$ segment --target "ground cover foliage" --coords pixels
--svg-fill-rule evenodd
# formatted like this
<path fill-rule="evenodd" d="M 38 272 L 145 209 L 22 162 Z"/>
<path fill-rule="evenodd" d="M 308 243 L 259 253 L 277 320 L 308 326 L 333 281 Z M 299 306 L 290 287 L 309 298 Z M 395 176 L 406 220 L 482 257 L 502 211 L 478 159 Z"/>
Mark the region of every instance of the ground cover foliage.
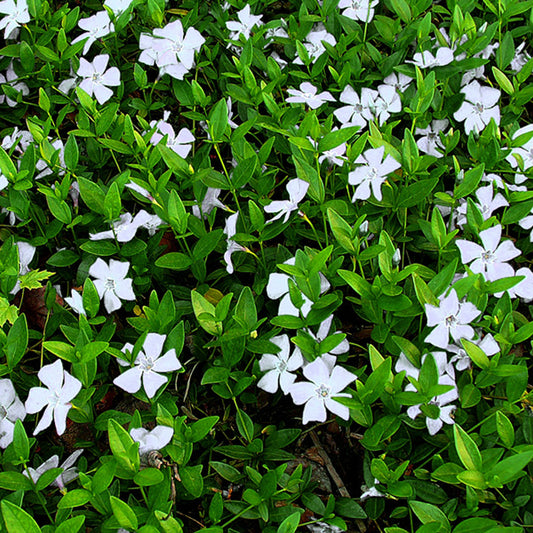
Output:
<path fill-rule="evenodd" d="M 529 107 L 533 62 L 527 50 L 533 22 L 533 1 L 323 0 L 242 2 L 138 0 L 71 2 L 4 0 L 0 3 L 0 84 L 0 266 L 0 449 L 0 529 L 12 533 L 99 531 L 320 532 L 522 532 L 533 526 L 532 488 L 533 426 L 530 391 L 533 211 L 533 132 Z"/>

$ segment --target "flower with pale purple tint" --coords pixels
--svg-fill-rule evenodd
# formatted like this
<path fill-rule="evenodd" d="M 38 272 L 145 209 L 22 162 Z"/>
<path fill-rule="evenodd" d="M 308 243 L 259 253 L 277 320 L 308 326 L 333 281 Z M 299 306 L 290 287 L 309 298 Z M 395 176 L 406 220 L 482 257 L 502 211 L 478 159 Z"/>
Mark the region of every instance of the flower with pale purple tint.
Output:
<path fill-rule="evenodd" d="M 349 420 L 349 408 L 336 401 L 335 398 L 342 397 L 350 397 L 350 394 L 341 392 L 358 377 L 339 365 L 330 370 L 322 359 L 318 358 L 303 368 L 303 374 L 308 381 L 295 383 L 290 387 L 289 391 L 295 404 L 300 405 L 305 404 L 302 423 L 306 424 L 311 421 L 326 422 L 327 410 L 345 420 Z"/>
<path fill-rule="evenodd" d="M 285 395 L 289 393 L 290 388 L 296 379 L 296 375 L 292 373 L 301 367 L 304 361 L 299 347 L 295 347 L 291 356 L 290 353 L 290 343 L 287 335 L 278 335 L 269 340 L 282 349 L 276 354 L 264 354 L 259 361 L 260 370 L 265 373 L 256 385 L 260 388 L 272 394 L 281 389 Z"/>

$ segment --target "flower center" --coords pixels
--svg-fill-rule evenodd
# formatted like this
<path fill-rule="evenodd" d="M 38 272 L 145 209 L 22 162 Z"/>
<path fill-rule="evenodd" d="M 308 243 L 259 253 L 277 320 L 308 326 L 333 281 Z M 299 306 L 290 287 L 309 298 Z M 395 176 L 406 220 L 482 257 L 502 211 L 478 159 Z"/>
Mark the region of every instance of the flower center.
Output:
<path fill-rule="evenodd" d="M 93 73 L 91 79 L 92 81 L 96 83 L 100 83 L 101 81 L 101 74 L 99 73 Z"/>
<path fill-rule="evenodd" d="M 279 373 L 284 373 L 287 369 L 287 364 L 285 361 L 281 360 L 276 364 L 276 367 Z"/>
<path fill-rule="evenodd" d="M 53 392 L 49 397 L 49 406 L 53 408 L 51 409 L 54 409 L 61 403 L 60 400 L 59 394 L 57 392 Z"/>
<path fill-rule="evenodd" d="M 483 262 L 488 263 L 493 261 L 494 260 L 494 256 L 492 252 L 490 251 L 486 251 L 481 254 L 481 258 Z"/>
<path fill-rule="evenodd" d="M 107 278 L 105 282 L 104 287 L 107 290 L 114 291 L 116 287 L 116 283 L 114 279 L 108 278 Z"/>
<path fill-rule="evenodd" d="M 359 103 L 354 105 L 355 111 L 358 113 L 362 113 L 363 111 L 363 106 Z"/>
<path fill-rule="evenodd" d="M 149 357 L 145 357 L 140 364 L 140 367 L 143 372 L 147 372 L 151 371 L 154 365 L 153 359 Z"/>
<path fill-rule="evenodd" d="M 484 109 L 484 108 L 483 104 L 480 103 L 476 103 L 475 106 L 475 111 L 479 114 L 483 113 Z"/>
<path fill-rule="evenodd" d="M 330 388 L 323 384 L 315 390 L 318 397 L 323 399 L 328 398 L 329 398 L 330 394 Z"/>
<path fill-rule="evenodd" d="M 377 179 L 379 176 L 377 169 L 374 167 L 373 167 L 369 169 L 368 175 L 371 180 Z"/>
<path fill-rule="evenodd" d="M 181 43 L 174 43 L 172 47 L 173 51 L 177 53 L 181 52 L 183 49 L 183 44 Z"/>
<path fill-rule="evenodd" d="M 304 92 L 303 94 L 302 92 L 302 97 L 307 100 L 308 100 L 312 99 L 314 95 L 309 92 Z"/>
<path fill-rule="evenodd" d="M 453 327 L 457 324 L 457 320 L 456 316 L 452 315 L 450 315 L 445 319 L 445 323 L 447 327 Z"/>

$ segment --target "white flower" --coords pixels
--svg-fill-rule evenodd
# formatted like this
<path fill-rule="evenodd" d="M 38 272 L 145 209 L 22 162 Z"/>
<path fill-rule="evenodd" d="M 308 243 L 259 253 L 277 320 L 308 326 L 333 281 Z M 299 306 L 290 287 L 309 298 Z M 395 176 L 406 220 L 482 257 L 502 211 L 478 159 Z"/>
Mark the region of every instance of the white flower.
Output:
<path fill-rule="evenodd" d="M 149 333 L 144 341 L 142 350 L 138 354 L 134 362 L 135 366 L 126 371 L 112 381 L 114 384 L 130 393 L 134 393 L 139 391 L 141 387 L 141 381 L 148 398 L 152 398 L 160 387 L 167 383 L 168 378 L 159 374 L 178 370 L 182 367 L 178 359 L 174 347 L 161 356 L 166 337 L 167 336 L 154 333 Z M 121 349 L 125 353 L 133 350 L 133 346 L 128 343 Z M 118 359 L 119 364 L 124 365 L 128 364 Z"/>
<path fill-rule="evenodd" d="M 511 61 L 510 66 L 511 70 L 515 73 L 520 72 L 523 67 L 528 62 L 531 57 L 528 52 L 524 50 L 526 43 L 524 40 L 516 49 L 514 57 Z"/>
<path fill-rule="evenodd" d="M 246 40 L 249 39 L 252 29 L 256 26 L 260 26 L 264 23 L 261 23 L 262 15 L 256 16 L 251 14 L 250 7 L 247 3 L 246 6 L 236 14 L 240 22 L 232 21 L 226 22 L 226 26 L 231 32 L 229 38 L 231 40 L 238 40 L 240 35 L 243 35 Z"/>
<path fill-rule="evenodd" d="M 423 136 L 416 141 L 416 143 L 419 149 L 426 154 L 439 158 L 443 157 L 443 154 L 437 148 L 445 149 L 440 139 L 439 133 L 448 127 L 449 123 L 448 119 L 444 119 L 442 120 L 433 120 L 429 126 L 425 128 L 416 128 L 415 133 Z"/>
<path fill-rule="evenodd" d="M 511 240 L 506 240 L 500 244 L 502 229 L 502 225 L 496 225 L 479 233 L 483 246 L 477 244 L 472 242 L 460 239 L 455 242 L 461 253 L 461 259 L 464 265 L 472 262 L 470 269 L 475 273 L 481 273 L 487 281 L 494 281 L 506 277 L 510 277 L 514 275 L 514 269 L 506 262 L 520 255 L 521 251 L 516 248 Z"/>
<path fill-rule="evenodd" d="M 56 430 L 58 435 L 62 435 L 66 428 L 66 421 L 67 415 L 72 406 L 71 402 L 81 390 L 82 383 L 63 369 L 62 359 L 58 359 L 55 363 L 43 366 L 38 373 L 39 380 L 47 387 L 34 387 L 30 389 L 28 397 L 25 404 L 26 411 L 29 415 L 36 413 L 47 407 L 33 434 L 35 435 L 44 429 L 48 428 L 54 420 Z"/>
<path fill-rule="evenodd" d="M 140 443 L 139 450 L 139 455 L 142 456 L 152 451 L 159 451 L 168 444 L 169 444 L 173 437 L 174 431 L 170 426 L 158 425 L 153 430 L 149 431 L 143 428 L 130 429 L 130 434 L 134 441 Z"/>
<path fill-rule="evenodd" d="M 515 274 L 517 276 L 526 276 L 523 280 L 508 290 L 509 296 L 513 298 L 519 297 L 523 299 L 527 302 L 531 302 L 533 299 L 533 273 L 528 267 L 524 267 L 517 270 Z M 499 298 L 499 293 L 495 295 Z"/>
<path fill-rule="evenodd" d="M 15 30 L 21 26 L 30 22 L 30 16 L 27 4 L 27 0 L 4 0 L 0 2 L 0 13 L 7 15 L 0 20 L 0 29 L 4 29 L 4 39 L 15 38 Z"/>
<path fill-rule="evenodd" d="M 437 396 L 432 399 L 428 404 L 429 405 L 438 408 L 438 414 L 436 419 L 426 415 L 426 426 L 430 435 L 435 435 L 442 427 L 444 423 L 451 425 L 455 423 L 451 415 L 456 408 L 456 405 L 447 405 Z M 410 418 L 414 420 L 418 415 L 422 413 L 421 405 L 414 405 L 407 408 L 407 413 Z"/>
<path fill-rule="evenodd" d="M 16 243 L 13 243 L 17 245 L 19 258 L 19 277 L 24 275 L 30 272 L 29 265 L 33 259 L 37 248 L 33 246 L 26 242 L 20 241 Z M 16 294 L 20 289 L 20 280 L 17 280 L 15 287 L 11 290 L 11 294 Z"/>
<path fill-rule="evenodd" d="M 450 334 L 454 340 L 458 342 L 461 338 L 472 339 L 474 336 L 474 330 L 469 324 L 473 320 L 479 316 L 481 312 L 470 302 L 459 303 L 458 297 L 455 289 L 452 289 L 448 296 L 441 298 L 438 307 L 429 304 L 425 304 L 425 309 L 427 318 L 428 326 L 436 328 L 426 337 L 424 341 L 440 348 L 447 348 Z"/>
<path fill-rule="evenodd" d="M 382 125 L 390 117 L 390 113 L 400 112 L 402 109 L 400 97 L 396 90 L 391 85 L 383 84 L 378 87 L 379 96 L 374 103 L 374 112 L 379 120 L 379 124 Z"/>
<path fill-rule="evenodd" d="M 110 8 L 116 18 L 120 17 L 121 14 L 126 11 L 131 4 L 133 0 L 105 0 L 104 6 Z"/>
<path fill-rule="evenodd" d="M 106 54 L 96 55 L 92 63 L 90 63 L 82 57 L 80 60 L 80 65 L 77 72 L 78 76 L 84 78 L 79 85 L 89 96 L 95 96 L 99 103 L 102 104 L 109 100 L 113 95 L 113 91 L 107 87 L 112 86 L 120 86 L 120 72 L 117 67 L 106 68 L 109 60 L 109 55 Z"/>
<path fill-rule="evenodd" d="M 15 152 L 21 154 L 25 152 L 27 148 L 33 141 L 33 136 L 29 131 L 25 130 L 21 130 L 17 127 L 15 127 L 11 135 L 6 135 L 3 139 L 1 145 L 6 151 L 12 148 L 16 144 Z"/>
<path fill-rule="evenodd" d="M 73 40 L 71 44 L 78 42 L 87 38 L 87 40 L 84 45 L 83 51 L 83 55 L 86 55 L 92 45 L 97 39 L 108 35 L 114 31 L 114 26 L 107 11 L 103 10 L 88 18 L 82 19 L 78 22 L 78 26 L 85 31 L 85 32 Z"/>
<path fill-rule="evenodd" d="M 132 288 L 132 278 L 126 278 L 130 264 L 129 262 L 121 262 L 111 259 L 108 266 L 100 257 L 92 265 L 89 270 L 89 275 L 95 278 L 94 283 L 100 298 L 104 300 L 105 307 L 108 313 L 118 310 L 122 305 L 121 299 L 126 300 L 135 300 L 135 295 Z"/>
<path fill-rule="evenodd" d="M 324 320 L 319 326 L 317 333 L 315 335 L 310 329 L 305 330 L 315 339 L 317 343 L 320 343 L 326 339 L 330 334 L 333 319 L 333 315 Z M 345 353 L 349 351 L 349 343 L 347 339 L 344 339 L 339 342 L 340 343 L 327 353 L 322 355 L 339 355 Z M 333 334 L 342 333 L 339 331 L 335 331 Z"/>
<path fill-rule="evenodd" d="M 373 120 L 374 116 L 373 111 L 375 108 L 375 102 L 379 95 L 377 91 L 367 88 L 361 89 L 361 98 L 351 86 L 346 86 L 340 96 L 339 100 L 347 105 L 335 110 L 334 115 L 340 121 L 344 127 L 353 126 L 360 126 L 362 128 L 366 127 L 368 121 Z"/>
<path fill-rule="evenodd" d="M 0 448 L 5 449 L 13 440 L 13 436 L 15 423 L 19 418 L 22 422 L 26 415 L 26 411 L 16 392 L 11 379 L 0 379 Z"/>
<path fill-rule="evenodd" d="M 144 188 L 137 184 L 131 181 L 124 185 L 126 187 L 136 192 L 142 196 L 143 196 L 149 200 L 152 201 L 154 200 L 153 196 Z"/>
<path fill-rule="evenodd" d="M 497 104 L 501 94 L 499 90 L 494 88 L 481 86 L 477 81 L 474 81 L 460 90 L 465 94 L 465 99 L 458 111 L 453 114 L 456 120 L 465 122 L 465 131 L 468 135 L 471 131 L 478 133 L 486 127 L 492 118 L 498 126 L 500 122 L 500 111 Z"/>
<path fill-rule="evenodd" d="M 54 173 L 54 170 L 59 176 L 63 176 L 65 172 L 64 170 L 66 167 L 64 159 L 64 151 L 65 149 L 63 141 L 61 139 L 57 139 L 51 143 L 53 148 L 57 151 L 59 151 L 58 164 L 60 168 L 59 169 L 54 164 L 54 169 L 50 168 L 49 163 L 43 159 L 39 159 L 35 164 L 36 170 L 40 171 L 34 179 L 41 179 L 41 178 Z"/>
<path fill-rule="evenodd" d="M 6 80 L 12 87 L 12 88 L 20 93 L 24 96 L 28 95 L 30 91 L 27 85 L 23 82 L 19 82 L 15 83 L 18 77 L 13 67 L 13 62 L 11 62 L 6 71 Z M 17 106 L 18 102 L 6 96 L 6 100 L 7 104 L 11 107 Z"/>
<path fill-rule="evenodd" d="M 42 474 L 49 470 L 56 468 L 62 468 L 63 472 L 51 483 L 59 488 L 63 492 L 65 489 L 65 485 L 78 477 L 78 470 L 74 465 L 79 456 L 83 453 L 84 449 L 80 449 L 73 452 L 59 467 L 59 457 L 55 455 L 51 457 L 37 468 L 28 467 L 28 471 L 23 471 L 23 475 L 32 479 L 33 483 L 37 483 Z"/>
<path fill-rule="evenodd" d="M 445 349 L 455 355 L 450 359 L 450 363 L 455 364 L 455 368 L 459 371 L 463 371 L 469 369 L 471 366 L 471 360 L 470 358 L 462 346 L 458 344 L 452 344 Z M 472 341 L 488 356 L 494 355 L 500 351 L 500 347 L 492 335 L 489 333 L 481 340 Z"/>
<path fill-rule="evenodd" d="M 187 31 L 184 36 L 183 26 L 180 19 L 168 24 L 163 28 L 156 28 L 153 33 L 154 35 L 153 44 L 155 45 L 156 57 L 155 63 L 160 67 L 176 66 L 187 72 L 194 66 L 194 53 L 199 51 L 205 40 L 197 30 L 191 27 Z M 171 75 L 178 74 L 177 79 L 183 79 L 183 75 L 179 75 L 177 70 L 169 69 L 165 71 Z"/>
<path fill-rule="evenodd" d="M 444 66 L 450 63 L 454 60 L 454 55 L 452 50 L 446 47 L 440 47 L 434 56 L 429 50 L 421 52 L 415 53 L 412 60 L 406 60 L 406 62 L 412 63 L 422 69 L 425 68 L 431 68 L 439 66 Z"/>
<path fill-rule="evenodd" d="M 192 206 L 192 214 L 200 219 L 203 214 L 203 218 L 207 218 L 207 217 L 215 207 L 218 207 L 226 210 L 227 208 L 222 202 L 217 199 L 221 192 L 221 189 L 212 188 L 208 188 L 206 192 L 203 200 L 201 204 L 201 208 L 197 205 Z"/>
<path fill-rule="evenodd" d="M 353 171 L 349 173 L 348 182 L 352 185 L 358 186 L 352 199 L 352 203 L 357 199 L 365 200 L 371 197 L 372 192 L 378 201 L 382 200 L 381 186 L 386 180 L 388 175 L 401 167 L 397 161 L 388 154 L 384 160 L 384 145 L 376 149 L 368 149 L 356 159 L 355 164 L 362 164 Z"/>
<path fill-rule="evenodd" d="M 72 288 L 71 293 L 71 297 L 65 297 L 64 300 L 69 304 L 71 308 L 79 314 L 86 316 L 86 312 L 83 305 L 83 299 L 81 294 Z"/>
<path fill-rule="evenodd" d="M 506 158 L 506 159 L 513 168 L 517 168 L 519 166 L 518 161 L 520 158 L 523 163 L 523 168 L 526 170 L 533 167 L 533 135 L 530 135 L 530 138 L 519 147 L 513 147 L 510 153 Z M 530 134 L 533 130 L 533 123 L 517 130 L 512 137 L 514 141 L 523 135 Z"/>
<path fill-rule="evenodd" d="M 164 120 L 153 121 L 149 124 L 152 128 L 156 125 L 157 129 L 149 141 L 153 145 L 157 145 L 164 137 L 166 134 L 167 138 L 166 146 L 185 159 L 192 148 L 191 143 L 195 141 L 195 138 L 187 128 L 182 128 L 176 136 L 174 129 L 170 124 L 166 122 L 170 115 L 169 111 L 164 113 Z"/>
<path fill-rule="evenodd" d="M 287 91 L 291 96 L 286 99 L 287 102 L 292 103 L 305 103 L 312 109 L 317 109 L 324 103 L 327 101 L 335 101 L 334 97 L 329 92 L 325 91 L 317 94 L 317 88 L 308 82 L 303 82 L 300 86 L 300 90 L 292 89 L 288 89 Z"/>
<path fill-rule="evenodd" d="M 343 9 L 342 15 L 355 20 L 359 20 L 363 22 L 370 22 L 374 16 L 374 9 L 379 4 L 378 0 L 340 0 L 338 7 L 339 9 Z"/>
<path fill-rule="evenodd" d="M 286 186 L 287 191 L 289 194 L 289 200 L 281 200 L 273 201 L 264 208 L 265 212 L 270 213 L 276 213 L 278 214 L 266 222 L 268 223 L 272 222 L 284 216 L 283 222 L 286 223 L 293 211 L 298 210 L 298 204 L 302 201 L 306 194 L 310 184 L 303 180 L 296 178 L 288 182 Z"/>
<path fill-rule="evenodd" d="M 488 220 L 492 215 L 495 210 L 501 207 L 509 205 L 501 193 L 494 194 L 493 184 L 486 185 L 488 186 L 478 188 L 475 193 L 479 203 L 475 205 L 480 209 L 483 219 L 484 220 Z M 467 223 L 467 210 L 468 202 L 462 202 L 457 208 L 458 217 L 457 221 L 457 225 L 461 227 Z"/>
<path fill-rule="evenodd" d="M 233 240 L 233 237 L 236 233 L 236 226 L 239 213 L 240 212 L 236 212 L 228 217 L 225 225 L 224 232 L 227 237 L 227 249 L 224 255 L 224 259 L 227 265 L 227 272 L 231 275 L 234 271 L 234 267 L 231 259 L 232 255 L 235 251 L 242 251 L 246 252 L 247 249 Z"/>
<path fill-rule="evenodd" d="M 399 94 L 403 94 L 407 89 L 412 82 L 412 78 L 401 73 L 394 72 L 384 78 L 383 83 L 390 86 L 394 87 Z"/>
<path fill-rule="evenodd" d="M 299 348 L 295 347 L 293 353 L 289 358 L 290 350 L 290 343 L 287 335 L 279 335 L 270 339 L 270 341 L 280 347 L 281 351 L 277 354 L 264 354 L 258 363 L 261 371 L 266 373 L 259 381 L 257 386 L 265 391 L 274 394 L 280 387 L 284 394 L 288 394 L 291 386 L 296 379 L 296 375 L 291 373 L 295 371 L 303 365 L 303 358 Z"/>
<path fill-rule="evenodd" d="M 350 397 L 349 393 L 341 393 L 349 384 L 357 379 L 355 375 L 340 366 L 335 366 L 331 372 L 322 359 L 318 358 L 303 368 L 303 374 L 310 381 L 296 383 L 291 386 L 289 391 L 295 404 L 300 405 L 305 403 L 302 422 L 304 425 L 311 421 L 325 422 L 327 416 L 326 408 L 344 420 L 349 420 L 349 408 L 335 401 L 334 397 Z"/>
<path fill-rule="evenodd" d="M 334 36 L 328 33 L 323 27 L 319 26 L 308 34 L 303 44 L 307 52 L 310 59 L 313 64 L 326 50 L 322 42 L 323 40 L 332 46 L 336 46 L 336 40 Z M 302 65 L 304 61 L 299 57 L 294 59 L 294 64 Z"/>
<path fill-rule="evenodd" d="M 120 219 L 112 223 L 112 229 L 107 231 L 101 232 L 94 234 L 90 233 L 90 240 L 97 240 L 112 239 L 116 238 L 117 242 L 129 242 L 134 238 L 138 229 L 146 224 L 152 217 L 144 210 L 140 210 L 133 219 L 131 213 L 127 213 L 120 215 Z"/>

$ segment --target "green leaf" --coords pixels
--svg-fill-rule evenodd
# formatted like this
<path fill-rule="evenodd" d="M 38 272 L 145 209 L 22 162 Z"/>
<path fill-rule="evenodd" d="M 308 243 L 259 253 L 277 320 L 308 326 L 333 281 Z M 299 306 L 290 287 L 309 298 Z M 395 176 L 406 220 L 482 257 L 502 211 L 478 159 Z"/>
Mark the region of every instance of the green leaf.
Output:
<path fill-rule="evenodd" d="M 437 307 L 439 306 L 439 302 L 437 298 L 422 278 L 417 274 L 413 272 L 412 276 L 418 301 L 425 310 L 425 304 L 429 304 Z"/>
<path fill-rule="evenodd" d="M 508 94 L 512 95 L 515 91 L 513 85 L 507 76 L 500 70 L 497 67 L 493 66 L 492 69 L 493 74 L 499 86 Z"/>
<path fill-rule="evenodd" d="M 21 289 L 30 289 L 28 290 L 38 289 L 43 286 L 42 281 L 46 280 L 56 273 L 43 270 L 38 270 L 36 269 L 31 271 L 24 275 L 20 276 L 20 285 Z"/>
<path fill-rule="evenodd" d="M 351 126 L 349 127 L 344 127 L 338 130 L 332 131 L 323 136 L 319 141 L 318 146 L 318 152 L 321 153 L 328 151 L 348 141 L 360 130 L 360 126 Z"/>
<path fill-rule="evenodd" d="M 77 515 L 65 521 L 63 521 L 55 528 L 55 533 L 77 533 L 81 529 L 84 524 L 85 520 L 85 515 Z"/>
<path fill-rule="evenodd" d="M 228 122 L 228 112 L 226 100 L 222 99 L 215 106 L 210 114 L 208 122 L 209 126 L 210 135 L 213 142 L 218 142 L 222 141 Z"/>
<path fill-rule="evenodd" d="M 418 181 L 406 187 L 402 188 L 398 203 L 398 207 L 408 208 L 420 204 L 430 198 L 431 193 L 439 182 L 437 178 L 427 179 Z"/>
<path fill-rule="evenodd" d="M 142 486 L 151 486 L 156 485 L 160 483 L 164 480 L 164 476 L 162 472 L 155 468 L 144 468 L 137 473 L 134 477 L 134 481 L 137 485 Z"/>
<path fill-rule="evenodd" d="M 68 491 L 58 503 L 57 506 L 60 509 L 67 509 L 82 506 L 89 502 L 93 494 L 87 490 L 83 489 L 74 489 Z"/>
<path fill-rule="evenodd" d="M 298 527 L 300 523 L 300 519 L 301 513 L 300 511 L 296 511 L 288 516 L 282 521 L 277 530 L 277 533 L 294 533 Z"/>
<path fill-rule="evenodd" d="M 126 529 L 131 530 L 136 530 L 138 527 L 138 521 L 137 517 L 135 513 L 127 503 L 114 496 L 110 496 L 110 501 L 112 510 L 115 517 L 120 526 Z"/>
<path fill-rule="evenodd" d="M 252 420 L 248 414 L 237 407 L 237 414 L 236 419 L 237 423 L 237 427 L 240 433 L 247 441 L 251 443 L 253 439 L 254 433 L 254 425 Z"/>
<path fill-rule="evenodd" d="M 121 210 L 121 199 L 120 192 L 116 181 L 111 184 L 108 190 L 104 200 L 104 212 L 108 220 L 111 221 L 116 219 L 119 217 Z"/>
<path fill-rule="evenodd" d="M 119 465 L 128 471 L 133 473 L 137 472 L 139 465 L 139 457 L 137 452 L 136 461 L 132 462 L 129 451 L 137 445 L 129 434 L 118 422 L 113 419 L 109 419 L 108 424 L 108 431 L 110 447 L 113 454 L 117 459 Z"/>
<path fill-rule="evenodd" d="M 409 23 L 412 18 L 411 10 L 408 3 L 404 0 L 392 0 L 391 2 L 394 10 L 403 22 Z"/>
<path fill-rule="evenodd" d="M 493 476 L 497 476 L 502 485 L 511 482 L 533 459 L 533 451 L 526 451 L 506 458 L 501 461 L 492 468 L 487 477 Z"/>
<path fill-rule="evenodd" d="M 533 334 L 533 322 L 529 322 L 529 323 L 519 328 L 512 336 L 511 340 L 512 344 L 520 344 L 529 339 Z"/>
<path fill-rule="evenodd" d="M 190 442 L 198 442 L 204 439 L 219 420 L 219 416 L 209 416 L 196 421 L 190 426 L 191 433 L 189 438 Z"/>
<path fill-rule="evenodd" d="M 93 282 L 90 278 L 86 278 L 83 286 L 83 290 L 82 297 L 83 307 L 90 318 L 94 317 L 98 314 L 100 303 L 100 298 L 98 294 L 97 290 Z"/>
<path fill-rule="evenodd" d="M 515 434 L 513 426 L 511 422 L 506 415 L 499 411 L 496 414 L 496 418 L 497 432 L 503 443 L 507 448 L 511 448 L 514 444 Z"/>
<path fill-rule="evenodd" d="M 155 266 L 162 268 L 172 269 L 178 271 L 187 270 L 191 265 L 193 261 L 189 256 L 184 254 L 180 252 L 172 252 L 159 257 L 155 262 Z"/>
<path fill-rule="evenodd" d="M 202 495 L 203 491 L 203 482 L 202 471 L 203 465 L 199 464 L 194 466 L 187 466 L 180 469 L 180 476 L 184 487 L 194 498 L 198 498 Z"/>
<path fill-rule="evenodd" d="M 71 250 L 60 250 L 47 259 L 46 263 L 53 267 L 66 267 L 70 266 L 79 260 L 80 258 L 79 254 Z"/>
<path fill-rule="evenodd" d="M 1 503 L 2 513 L 6 527 L 8 533 L 40 533 L 41 530 L 36 521 L 25 511 L 16 505 L 5 499 Z"/>
<path fill-rule="evenodd" d="M 27 322 L 25 314 L 21 314 L 16 320 L 12 327 L 11 327 L 7 336 L 7 342 L 5 348 L 7 363 L 10 369 L 14 369 L 25 354 L 27 348 L 29 336 Z"/>
<path fill-rule="evenodd" d="M 30 449 L 29 440 L 24 427 L 21 420 L 17 418 L 15 425 L 13 435 L 13 444 L 14 450 L 18 460 L 22 462 L 27 462 L 29 458 Z"/>
<path fill-rule="evenodd" d="M 462 338 L 461 342 L 467 354 L 477 366 L 481 368 L 487 370 L 490 366 L 490 362 L 487 356 L 479 346 L 470 341 L 466 339 Z"/>
<path fill-rule="evenodd" d="M 11 181 L 14 181 L 17 174 L 17 170 L 14 164 L 9 156 L 4 149 L 0 146 L 0 169 L 2 174 Z"/>
<path fill-rule="evenodd" d="M 215 461 L 210 461 L 209 463 L 212 468 L 224 479 L 233 483 L 237 482 L 241 478 L 243 474 L 236 468 L 228 463 Z"/>
<path fill-rule="evenodd" d="M 454 198 L 459 199 L 464 197 L 470 194 L 477 189 L 483 175 L 485 167 L 485 165 L 481 164 L 472 169 L 465 172 L 464 179 L 460 183 L 454 190 Z"/>
<path fill-rule="evenodd" d="M 89 208 L 90 209 L 98 214 L 105 215 L 105 200 L 106 196 L 100 187 L 95 183 L 81 176 L 78 177 L 78 182 L 80 190 L 80 195 L 82 199 Z"/>
<path fill-rule="evenodd" d="M 359 275 L 353 272 L 345 270 L 339 270 L 338 273 L 342 279 L 348 283 L 352 289 L 353 289 L 361 296 L 366 299 L 373 299 L 373 294 L 371 290 L 371 285 L 363 278 Z"/>
<path fill-rule="evenodd" d="M 20 473 L 16 472 L 0 472 L 0 488 L 7 490 L 16 491 L 23 490 L 21 491 L 32 490 L 34 487 L 32 481 L 27 477 Z"/>
<path fill-rule="evenodd" d="M 205 258 L 215 249 L 223 234 L 223 229 L 218 229 L 209 232 L 202 236 L 195 245 L 192 253 L 195 261 L 201 260 Z"/>
<path fill-rule="evenodd" d="M 451 529 L 449 522 L 445 514 L 435 505 L 428 503 L 416 501 L 408 501 L 409 505 L 420 521 L 424 524 L 436 522 L 443 526 L 445 532 L 449 532 Z"/>
<path fill-rule="evenodd" d="M 477 446 L 470 436 L 456 423 L 454 426 L 454 440 L 456 449 L 460 459 L 467 470 L 473 470 L 482 471 L 482 460 L 481 455 Z"/>

